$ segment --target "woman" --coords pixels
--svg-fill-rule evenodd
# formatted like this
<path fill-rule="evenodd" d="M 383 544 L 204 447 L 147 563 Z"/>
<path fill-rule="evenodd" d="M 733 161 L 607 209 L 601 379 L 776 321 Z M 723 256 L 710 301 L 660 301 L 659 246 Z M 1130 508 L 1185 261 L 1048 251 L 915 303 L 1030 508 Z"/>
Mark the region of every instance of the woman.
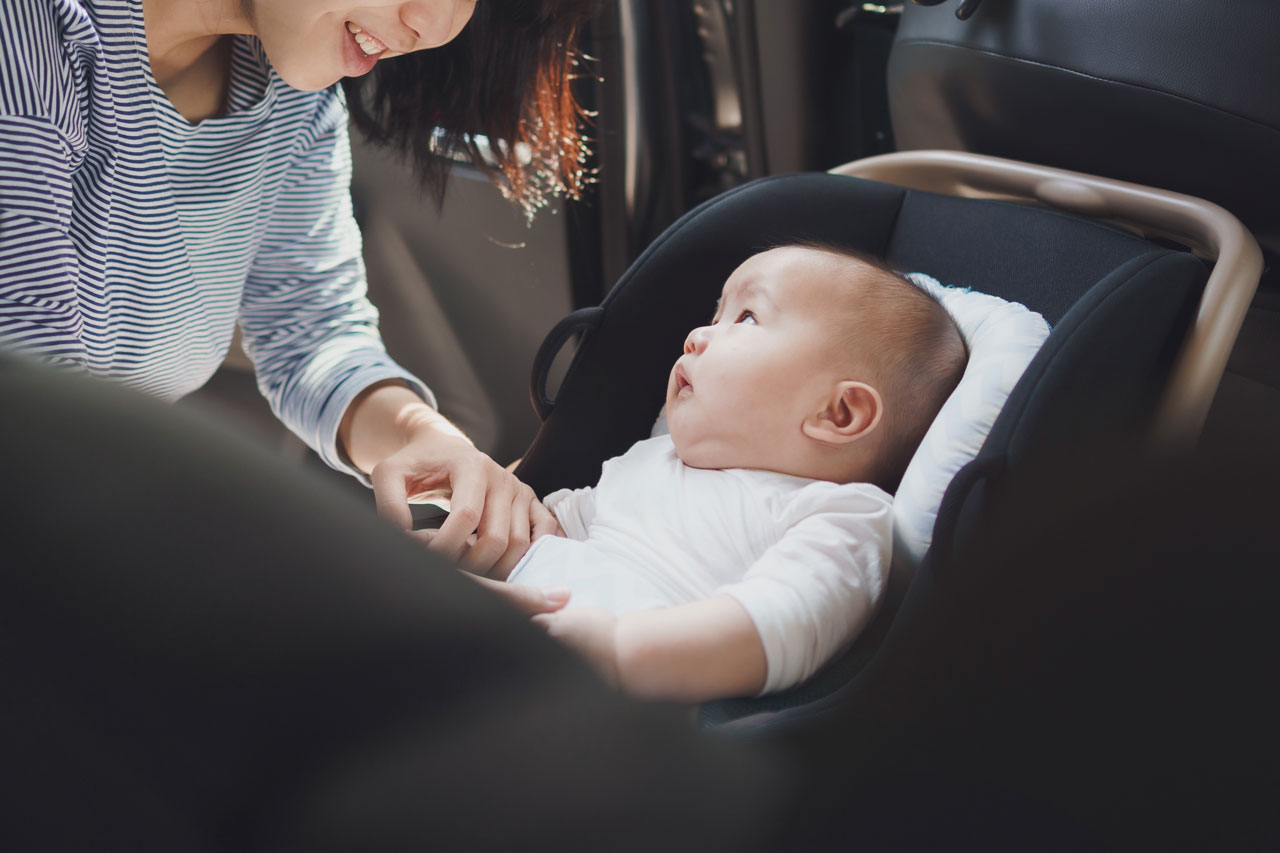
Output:
<path fill-rule="evenodd" d="M 477 449 L 437 411 L 430 391 L 386 356 L 365 291 L 359 237 L 351 214 L 347 100 L 358 126 L 378 141 L 397 147 L 416 163 L 427 184 L 442 193 L 447 161 L 431 151 L 460 147 L 528 212 L 552 191 L 576 192 L 581 182 L 580 114 L 569 93 L 574 35 L 595 4 L 588 0 L 6 0 L 0 6 L 0 343 L 173 399 L 199 388 L 221 363 L 238 322 L 262 391 L 279 417 L 335 468 L 370 478 L 380 512 L 409 528 L 408 493 L 450 486 L 453 512 L 430 546 L 476 571 L 513 565 L 531 539 L 556 524 L 529 489 Z M 470 134 L 501 140 L 485 164 Z"/>

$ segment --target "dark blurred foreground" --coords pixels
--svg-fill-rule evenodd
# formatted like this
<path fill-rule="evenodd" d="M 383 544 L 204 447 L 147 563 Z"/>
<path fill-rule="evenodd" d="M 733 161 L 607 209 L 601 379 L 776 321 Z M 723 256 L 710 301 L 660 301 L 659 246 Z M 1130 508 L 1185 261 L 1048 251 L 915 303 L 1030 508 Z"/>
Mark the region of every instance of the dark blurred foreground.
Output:
<path fill-rule="evenodd" d="M 1008 497 L 961 559 L 920 574 L 884 648 L 840 705 L 796 727 L 740 738 L 693 732 L 685 713 L 621 701 L 526 622 L 376 519 L 368 507 L 225 433 L 226 428 L 106 385 L 5 361 L 0 361 L 0 396 L 5 408 L 0 474 L 6 497 L 0 522 L 1 848 L 7 850 L 578 850 L 1027 849 L 1262 849 L 1275 845 L 1278 785 L 1275 690 L 1280 459 L 1227 451 L 1159 462 L 1099 454 L 1047 464 L 1040 490 Z"/>
<path fill-rule="evenodd" d="M 801 821 L 823 834 L 844 821 L 870 850 L 933 849 L 944 847 L 1032 850 L 1280 850 L 1280 700 L 1275 688 L 1280 647 L 1280 457 L 1237 446 L 1204 447 L 1191 457 L 1146 459 L 1119 440 L 1111 450 L 1044 458 L 1039 487 L 1004 495 L 964 554 L 918 574 L 881 654 L 857 679 L 852 699 L 793 731 L 788 749 L 804 759 L 803 783 L 814 789 Z"/>

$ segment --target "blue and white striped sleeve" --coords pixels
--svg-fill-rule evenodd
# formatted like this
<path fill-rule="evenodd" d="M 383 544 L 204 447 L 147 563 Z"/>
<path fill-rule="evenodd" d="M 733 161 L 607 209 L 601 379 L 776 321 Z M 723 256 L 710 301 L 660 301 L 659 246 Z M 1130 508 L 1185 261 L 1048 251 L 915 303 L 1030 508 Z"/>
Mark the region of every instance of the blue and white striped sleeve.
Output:
<path fill-rule="evenodd" d="M 409 383 L 432 407 L 436 405 L 432 391 L 387 356 L 377 329 L 378 312 L 366 298 L 366 284 L 359 232 L 353 217 L 350 198 L 351 157 L 344 103 L 330 92 L 308 142 L 295 158 L 246 283 L 239 316 L 246 351 L 255 364 L 259 387 L 279 418 L 333 467 L 365 479 L 341 454 L 336 443 L 339 424 L 351 401 L 366 387 L 383 380 L 399 378 Z"/>
<path fill-rule="evenodd" d="M 82 321 L 76 290 L 79 274 L 78 258 L 70 235 L 73 153 L 65 132 L 53 119 L 56 113 L 69 122 L 73 118 L 66 106 L 75 103 L 65 84 L 70 72 L 66 58 L 57 51 L 59 23 L 50 10 L 26 3 L 0 4 L 0 344 L 36 353 L 53 363 L 76 366 L 83 363 Z"/>

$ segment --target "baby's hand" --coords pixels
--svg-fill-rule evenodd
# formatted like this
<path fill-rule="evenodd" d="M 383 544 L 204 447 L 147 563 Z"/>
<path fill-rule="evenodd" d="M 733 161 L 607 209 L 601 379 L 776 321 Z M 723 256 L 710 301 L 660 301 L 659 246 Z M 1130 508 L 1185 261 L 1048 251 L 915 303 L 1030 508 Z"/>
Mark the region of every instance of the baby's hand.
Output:
<path fill-rule="evenodd" d="M 543 589 L 519 584 L 511 584 L 474 575 L 462 570 L 464 576 L 469 577 L 527 615 L 532 615 L 550 612 L 564 607 L 570 599 L 570 591 L 566 588 L 560 587 Z"/>
<path fill-rule="evenodd" d="M 586 659 L 588 663 L 606 683 L 613 687 L 618 685 L 617 627 L 619 619 L 609 612 L 597 607 L 584 606 L 580 607 L 569 607 L 553 613 L 545 613 L 534 616 L 533 621 L 547 630 L 548 634 L 568 646 Z"/>

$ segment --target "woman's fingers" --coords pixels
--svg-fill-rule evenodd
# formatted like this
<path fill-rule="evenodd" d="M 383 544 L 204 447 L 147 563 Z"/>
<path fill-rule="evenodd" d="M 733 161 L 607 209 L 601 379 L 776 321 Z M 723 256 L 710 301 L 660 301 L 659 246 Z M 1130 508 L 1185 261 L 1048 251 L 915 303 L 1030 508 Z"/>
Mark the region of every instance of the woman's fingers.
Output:
<path fill-rule="evenodd" d="M 479 574 L 487 574 L 506 553 L 512 530 L 511 518 L 513 498 L 517 491 L 516 484 L 505 476 L 500 482 L 491 483 L 484 496 L 484 505 L 477 531 L 477 539 L 459 560 L 462 567 Z"/>
<path fill-rule="evenodd" d="M 516 492 L 511 506 L 510 527 L 506 550 L 497 561 L 488 575 L 498 579 L 505 579 L 528 550 L 532 539 L 530 520 L 531 502 L 537 504 L 531 489 L 522 484 Z"/>
<path fill-rule="evenodd" d="M 534 497 L 530 506 L 531 542 L 544 535 L 555 535 L 561 529 L 556 516 Z M 529 495 L 533 495 L 531 488 Z"/>
<path fill-rule="evenodd" d="M 377 512 L 392 521 L 404 530 L 411 530 L 413 523 L 412 513 L 408 505 L 407 482 L 409 471 L 393 459 L 388 459 L 375 466 L 370 473 L 370 479 L 373 487 Z"/>
<path fill-rule="evenodd" d="M 467 538 L 471 533 L 476 532 L 484 512 L 488 482 L 481 471 L 468 466 L 458 466 L 449 472 L 451 491 L 449 516 L 442 523 L 432 543 L 433 550 L 452 560 L 459 560 L 467 547 Z"/>
<path fill-rule="evenodd" d="M 413 538 L 429 546 L 439 531 L 436 529 L 430 528 L 426 529 L 409 531 L 409 535 Z"/>
<path fill-rule="evenodd" d="M 371 472 L 378 512 L 408 531 L 414 523 L 407 499 L 411 489 L 416 494 L 426 484 L 450 486 L 450 513 L 438 529 L 428 536 L 417 536 L 435 552 L 460 564 L 462 568 L 476 574 L 494 574 L 504 578 L 528 549 L 530 542 L 537 536 L 555 532 L 556 520 L 538 501 L 530 489 L 488 457 L 468 445 L 463 452 L 441 457 L 403 452 L 383 461 Z"/>
<path fill-rule="evenodd" d="M 435 529 L 428 528 L 428 529 L 409 531 L 408 534 L 411 538 L 418 540 L 430 548 L 432 543 L 439 531 Z M 473 533 L 468 536 L 465 541 L 464 548 L 469 548 L 476 540 L 476 535 Z"/>

